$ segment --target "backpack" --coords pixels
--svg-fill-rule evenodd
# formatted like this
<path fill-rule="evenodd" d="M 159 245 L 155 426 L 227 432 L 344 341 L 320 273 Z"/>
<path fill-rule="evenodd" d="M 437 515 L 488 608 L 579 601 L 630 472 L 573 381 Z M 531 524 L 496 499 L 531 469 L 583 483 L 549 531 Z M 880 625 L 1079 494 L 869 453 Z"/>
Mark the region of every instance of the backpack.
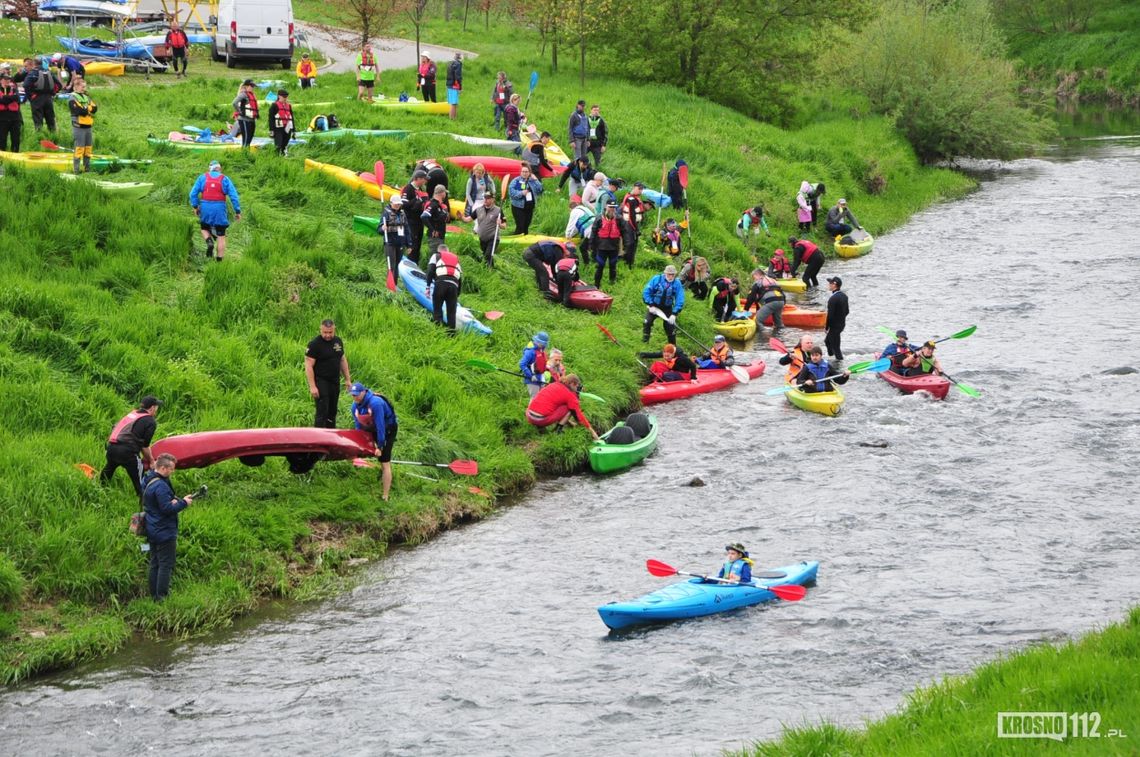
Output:
<path fill-rule="evenodd" d="M 341 125 L 335 114 L 330 113 L 327 117 L 328 129 L 334 129 L 339 128 Z"/>
<path fill-rule="evenodd" d="M 42 93 L 52 93 L 54 90 L 54 85 L 53 78 L 50 72 L 42 70 L 38 72 L 36 83 L 35 91 Z"/>
<path fill-rule="evenodd" d="M 141 538 L 147 538 L 148 534 L 147 532 L 146 513 L 144 511 L 131 514 L 129 529 L 130 533 Z"/>

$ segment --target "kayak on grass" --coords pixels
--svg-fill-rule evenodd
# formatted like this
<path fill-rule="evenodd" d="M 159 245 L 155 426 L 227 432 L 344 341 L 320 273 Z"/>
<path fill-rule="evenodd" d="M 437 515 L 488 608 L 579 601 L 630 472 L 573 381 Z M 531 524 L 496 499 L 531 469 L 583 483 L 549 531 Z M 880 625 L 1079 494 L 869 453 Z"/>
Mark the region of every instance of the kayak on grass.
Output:
<path fill-rule="evenodd" d="M 70 181 L 81 180 L 93 185 L 105 193 L 122 199 L 133 200 L 141 199 L 153 189 L 154 183 L 128 182 L 110 182 L 82 177 L 69 173 L 60 173 L 60 178 Z"/>
<path fill-rule="evenodd" d="M 874 240 L 872 236 L 864 230 L 858 228 L 845 236 L 836 236 L 834 242 L 835 250 L 838 256 L 846 258 L 858 257 L 868 253 L 873 249 Z"/>
<path fill-rule="evenodd" d="M 476 137 L 446 132 L 430 132 L 418 132 L 427 135 L 438 135 L 450 137 L 458 141 L 468 144 L 479 146 L 489 147 L 515 153 L 520 149 L 522 143 L 509 140 L 492 138 Z"/>
<path fill-rule="evenodd" d="M 97 75 L 116 77 L 125 75 L 125 64 L 106 61 L 84 61 L 83 65 L 88 76 Z"/>
<path fill-rule="evenodd" d="M 399 263 L 399 276 L 405 287 L 418 303 L 431 313 L 433 309 L 431 298 L 426 294 L 426 274 L 412 261 L 405 257 Z M 456 313 L 457 331 L 487 335 L 491 334 L 491 329 L 482 324 L 472 313 L 469 309 L 459 305 Z"/>
<path fill-rule="evenodd" d="M 613 297 L 594 286 L 583 281 L 576 281 L 573 285 L 569 299 L 571 307 L 581 309 L 600 314 L 608 311 L 613 304 Z M 558 300 L 558 287 L 549 265 L 546 265 L 549 278 L 549 291 L 551 299 Z"/>
<path fill-rule="evenodd" d="M 796 389 L 790 389 L 785 394 L 788 401 L 794 406 L 807 411 L 827 416 L 834 416 L 839 413 L 845 401 L 845 397 L 841 391 L 837 389 L 826 392 L 806 392 Z"/>
<path fill-rule="evenodd" d="M 65 50 L 81 55 L 102 58 L 127 58 L 140 60 L 152 58 L 151 50 L 145 45 L 127 41 L 121 46 L 117 43 L 96 39 L 78 39 L 62 36 L 56 37 Z"/>
<path fill-rule="evenodd" d="M 194 135 L 177 132 L 170 132 L 167 138 L 148 137 L 147 142 L 153 146 L 168 146 L 174 148 L 196 152 L 212 152 L 236 150 L 243 149 L 240 140 L 229 140 L 199 141 Z M 274 147 L 273 139 L 264 137 L 254 137 L 249 148 L 255 150 L 264 147 Z M 304 143 L 294 140 L 289 143 L 293 145 Z"/>
<path fill-rule="evenodd" d="M 746 342 L 756 335 L 757 327 L 754 319 L 740 313 L 733 313 L 742 317 L 733 320 L 722 322 L 716 322 L 713 326 L 715 332 L 735 341 Z"/>
<path fill-rule="evenodd" d="M 424 114 L 445 115 L 449 114 L 450 110 L 450 106 L 445 102 L 424 102 L 416 100 L 410 100 L 402 102 L 397 100 L 376 100 L 371 103 L 373 106 L 382 107 L 390 109 L 402 109 Z"/>
<path fill-rule="evenodd" d="M 334 139 L 344 137 L 359 137 L 366 138 L 370 137 L 404 139 L 410 134 L 405 130 L 364 129 L 346 128 L 336 128 L 322 131 L 312 131 L 308 130 L 297 133 L 295 137 L 309 139 Z"/>
<path fill-rule="evenodd" d="M 611 473 L 625 470 L 643 461 L 657 448 L 658 422 L 656 416 L 642 413 L 633 413 L 624 421 L 619 422 L 608 432 L 592 445 L 589 451 L 589 462 L 592 470 L 597 473 Z"/>
<path fill-rule="evenodd" d="M 378 229 L 380 224 L 381 218 L 368 216 L 354 215 L 352 229 L 354 233 L 370 236 L 375 236 L 379 234 Z M 446 226 L 448 234 L 457 234 L 472 233 L 467 230 L 453 225 Z"/>
<path fill-rule="evenodd" d="M 686 380 L 667 382 L 655 382 L 641 388 L 640 393 L 642 403 L 646 405 L 679 399 L 728 388 L 738 383 L 731 371 L 724 369 L 697 369 L 697 383 Z M 761 359 L 749 363 L 737 363 L 736 367 L 744 368 L 752 379 L 760 377 L 764 372 L 766 365 Z"/>
<path fill-rule="evenodd" d="M 778 597 L 765 587 L 791 584 L 806 585 L 816 580 L 819 566 L 819 561 L 804 561 L 796 564 L 765 571 L 765 575 L 783 574 L 778 577 L 754 579 L 749 585 L 735 585 L 693 578 L 675 583 L 632 600 L 606 604 L 597 608 L 602 621 L 611 629 L 618 630 L 632 626 L 706 616 L 772 601 Z"/>
<path fill-rule="evenodd" d="M 290 468 L 294 473 L 305 473 L 319 460 L 344 460 L 377 455 L 374 438 L 366 431 L 304 427 L 211 431 L 165 437 L 151 445 L 154 456 L 166 453 L 174 455 L 180 468 L 201 468 L 237 457 L 246 465 L 259 467 L 267 456 L 283 456 L 289 458 Z"/>
<path fill-rule="evenodd" d="M 520 159 L 500 156 L 454 156 L 444 159 L 449 163 L 470 172 L 476 164 L 482 164 L 492 178 L 518 176 L 522 165 L 531 165 Z M 537 173 L 538 178 L 551 178 L 559 175 L 566 170 L 566 166 L 555 166 L 553 172 L 538 166 Z"/>
<path fill-rule="evenodd" d="M 912 394 L 918 392 L 926 392 L 936 399 L 945 399 L 951 386 L 951 382 L 943 376 L 931 374 L 925 374 L 910 376 L 904 376 L 891 370 L 879 372 L 879 376 L 889 384 L 906 394 Z M 879 353 L 874 354 L 875 359 L 879 359 Z"/>
<path fill-rule="evenodd" d="M 569 166 L 572 161 L 562 148 L 551 139 L 545 147 L 545 153 L 547 158 L 550 163 L 562 166 Z M 522 148 L 525 149 L 532 143 L 540 139 L 541 131 L 536 128 L 534 131 L 525 131 L 521 132 L 520 136 Z"/>
<path fill-rule="evenodd" d="M 15 153 L 0 151 L 0 161 L 18 163 L 31 168 L 46 168 L 61 172 L 71 171 L 73 167 L 71 151 L 51 152 L 27 152 Z M 92 171 L 99 172 L 113 171 L 126 166 L 142 166 L 149 165 L 154 161 L 148 160 L 124 159 L 109 155 L 96 155 L 91 158 L 90 165 Z"/>
<path fill-rule="evenodd" d="M 352 170 L 331 164 L 323 163 L 305 158 L 304 167 L 305 172 L 316 171 L 326 173 L 352 189 L 363 192 L 374 199 L 386 202 L 395 194 L 400 194 L 401 190 L 386 184 L 381 187 L 377 185 L 374 174 L 370 172 L 362 172 L 358 173 Z M 450 199 L 449 204 L 451 219 L 461 219 L 465 208 L 463 199 Z"/>

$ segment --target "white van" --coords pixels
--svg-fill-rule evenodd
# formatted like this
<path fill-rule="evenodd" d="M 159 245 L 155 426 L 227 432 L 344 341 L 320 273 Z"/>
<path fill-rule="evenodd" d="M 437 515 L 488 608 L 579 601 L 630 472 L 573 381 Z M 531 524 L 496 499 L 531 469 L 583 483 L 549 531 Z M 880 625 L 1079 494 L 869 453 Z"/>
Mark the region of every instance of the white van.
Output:
<path fill-rule="evenodd" d="M 228 68 L 234 68 L 239 61 L 277 61 L 285 69 L 291 68 L 295 39 L 292 0 L 221 0 L 216 18 L 211 20 L 216 27 L 212 50 L 214 61 L 225 61 Z"/>

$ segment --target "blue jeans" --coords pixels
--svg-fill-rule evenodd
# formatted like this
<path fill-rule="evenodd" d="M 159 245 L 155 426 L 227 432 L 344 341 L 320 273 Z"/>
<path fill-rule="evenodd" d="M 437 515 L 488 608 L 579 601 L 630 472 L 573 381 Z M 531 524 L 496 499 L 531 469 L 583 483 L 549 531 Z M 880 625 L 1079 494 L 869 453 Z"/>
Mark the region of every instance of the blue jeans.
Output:
<path fill-rule="evenodd" d="M 171 539 L 167 541 L 156 543 L 150 542 L 148 583 L 151 597 L 157 601 L 164 599 L 168 594 L 176 557 L 176 539 Z"/>

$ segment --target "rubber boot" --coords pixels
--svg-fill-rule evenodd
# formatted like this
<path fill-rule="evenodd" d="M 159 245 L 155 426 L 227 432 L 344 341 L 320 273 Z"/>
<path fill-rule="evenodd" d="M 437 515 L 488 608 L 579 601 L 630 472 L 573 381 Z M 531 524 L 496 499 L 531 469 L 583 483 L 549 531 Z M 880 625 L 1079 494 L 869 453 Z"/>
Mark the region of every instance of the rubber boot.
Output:
<path fill-rule="evenodd" d="M 77 175 L 80 174 L 80 158 L 73 158 L 73 173 Z"/>
<path fill-rule="evenodd" d="M 91 158 L 89 155 L 85 155 L 83 159 L 83 167 L 84 173 L 90 172 L 90 168 Z"/>

